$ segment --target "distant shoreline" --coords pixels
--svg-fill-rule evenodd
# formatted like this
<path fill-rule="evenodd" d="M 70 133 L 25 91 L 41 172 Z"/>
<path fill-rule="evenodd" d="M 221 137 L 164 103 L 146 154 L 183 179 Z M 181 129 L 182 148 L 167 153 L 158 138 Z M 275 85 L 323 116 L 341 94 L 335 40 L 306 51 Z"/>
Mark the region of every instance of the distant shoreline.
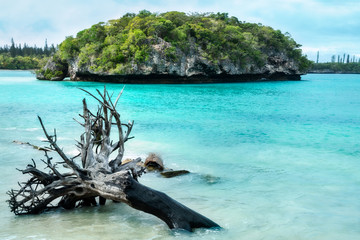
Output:
<path fill-rule="evenodd" d="M 356 62 L 328 62 L 326 63 L 314 63 L 308 72 L 308 73 L 312 73 L 317 74 L 317 73 L 324 74 L 360 74 L 360 63 Z"/>
<path fill-rule="evenodd" d="M 34 74 L 37 69 L 0 69 L 0 71 L 27 71 L 34 72 Z"/>
<path fill-rule="evenodd" d="M 306 74 L 360 74 L 360 72 L 345 72 L 341 71 L 325 70 L 312 70 L 314 71 L 310 71 Z"/>

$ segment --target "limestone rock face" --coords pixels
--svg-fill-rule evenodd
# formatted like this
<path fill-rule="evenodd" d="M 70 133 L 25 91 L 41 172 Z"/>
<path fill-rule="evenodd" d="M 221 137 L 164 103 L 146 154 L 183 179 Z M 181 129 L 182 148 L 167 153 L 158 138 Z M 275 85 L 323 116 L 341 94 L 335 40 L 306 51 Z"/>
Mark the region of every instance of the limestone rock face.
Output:
<path fill-rule="evenodd" d="M 42 80 L 60 81 L 64 79 L 64 78 L 68 76 L 68 64 L 55 59 L 53 57 L 48 60 L 48 61 L 44 67 L 44 68 L 36 72 L 36 75 L 37 79 Z"/>
<path fill-rule="evenodd" d="M 103 81 L 123 83 L 201 83 L 224 82 L 229 82 L 252 81 L 268 79 L 275 80 L 300 80 L 300 76 L 304 73 L 299 70 L 299 64 L 289 57 L 282 53 L 270 52 L 266 60 L 261 65 L 251 62 L 232 61 L 228 59 L 222 59 L 214 61 L 210 61 L 203 50 L 193 46 L 187 54 L 177 48 L 171 58 L 166 53 L 171 46 L 171 44 L 159 38 L 157 43 L 150 46 L 151 50 L 146 62 L 139 63 L 131 62 L 128 67 L 124 68 L 121 74 L 95 71 L 96 67 L 92 62 L 85 64 L 80 64 L 78 59 L 72 59 L 67 62 L 68 68 L 65 70 L 63 65 L 62 69 L 56 67 L 58 63 L 49 62 L 43 69 L 44 73 L 48 68 L 52 71 L 63 70 L 63 74 L 57 76 L 55 80 L 61 80 L 66 76 L 70 76 L 70 80 L 81 81 Z M 46 75 L 38 74 L 38 79 L 46 79 Z"/>

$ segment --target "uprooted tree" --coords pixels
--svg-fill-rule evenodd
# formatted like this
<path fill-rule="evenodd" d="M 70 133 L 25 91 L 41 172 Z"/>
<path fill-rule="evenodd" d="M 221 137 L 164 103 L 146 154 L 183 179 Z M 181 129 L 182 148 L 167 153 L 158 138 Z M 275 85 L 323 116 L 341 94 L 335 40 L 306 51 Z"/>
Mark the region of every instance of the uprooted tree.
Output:
<path fill-rule="evenodd" d="M 99 97 L 81 88 L 100 103 L 95 115 L 89 110 L 85 98 L 83 102 L 83 114 L 78 115 L 84 120 L 81 124 L 85 130 L 77 143 L 80 153 L 74 157 L 68 157 L 58 145 L 56 131 L 51 136 L 47 131 L 41 118 L 38 117 L 49 146 L 43 149 L 46 159 L 42 160 L 49 169 L 49 173 L 38 169 L 34 160 L 23 170 L 19 170 L 24 174 L 29 174 L 30 178 L 25 182 L 19 183 L 20 189 L 7 191 L 10 198 L 8 202 L 12 212 L 17 215 L 32 214 L 37 214 L 53 208 L 60 208 L 71 209 L 81 205 L 97 205 L 97 199 L 100 205 L 105 204 L 106 199 L 125 203 L 134 208 L 156 216 L 161 219 L 172 229 L 184 229 L 190 231 L 195 228 L 206 228 L 219 227 L 216 223 L 176 201 L 165 194 L 150 188 L 138 182 L 138 178 L 144 173 L 145 169 L 138 163 L 142 160 L 139 158 L 122 165 L 122 160 L 124 153 L 124 143 L 130 139 L 130 135 L 134 122 L 122 123 L 119 114 L 116 109 L 117 104 L 122 93 L 122 90 L 114 102 L 105 87 L 103 92 L 97 90 Z M 49 150 L 56 152 L 62 160 L 60 162 L 54 163 Z M 117 132 L 115 142 L 111 140 L 110 133 L 115 128 Z M 113 159 L 110 159 L 112 153 Z"/>

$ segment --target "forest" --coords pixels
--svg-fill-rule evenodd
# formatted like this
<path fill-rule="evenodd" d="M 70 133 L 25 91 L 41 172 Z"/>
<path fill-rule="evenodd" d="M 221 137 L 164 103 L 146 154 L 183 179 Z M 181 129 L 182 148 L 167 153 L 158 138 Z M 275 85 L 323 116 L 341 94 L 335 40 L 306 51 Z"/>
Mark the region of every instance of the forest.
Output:
<path fill-rule="evenodd" d="M 42 63 L 47 61 L 48 57 L 55 53 L 57 49 L 54 45 L 48 46 L 46 39 L 44 47 L 30 46 L 25 43 L 23 45 L 15 43 L 14 39 L 11 39 L 11 44 L 9 45 L 0 46 L 0 69 L 22 70 L 33 69 L 38 69 Z"/>
<path fill-rule="evenodd" d="M 360 63 L 356 62 L 347 63 L 327 62 L 325 63 L 315 63 L 309 72 L 312 73 L 345 73 L 360 74 Z"/>

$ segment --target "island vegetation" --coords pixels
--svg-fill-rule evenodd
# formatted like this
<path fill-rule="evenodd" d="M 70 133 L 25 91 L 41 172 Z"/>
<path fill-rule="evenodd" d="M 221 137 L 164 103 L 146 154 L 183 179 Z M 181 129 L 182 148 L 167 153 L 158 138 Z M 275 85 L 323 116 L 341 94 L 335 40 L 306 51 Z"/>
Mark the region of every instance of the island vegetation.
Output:
<path fill-rule="evenodd" d="M 43 64 L 47 62 L 48 58 L 56 52 L 57 48 L 52 43 L 49 47 L 46 39 L 44 47 L 30 46 L 25 43 L 23 45 L 14 43 L 16 42 L 11 38 L 11 44 L 0 47 L 0 69 L 18 70 L 39 69 Z"/>
<path fill-rule="evenodd" d="M 140 77 L 154 75 L 158 77 L 162 75 L 170 76 L 189 77 L 195 75 L 211 76 L 218 75 L 235 75 L 258 74 L 259 76 L 278 75 L 282 73 L 295 76 L 306 72 L 312 63 L 302 54 L 299 44 L 287 33 L 283 33 L 268 26 L 240 21 L 235 17 L 229 17 L 227 13 L 198 13 L 188 14 L 181 12 L 152 13 L 144 9 L 137 14 L 128 13 L 119 19 L 111 20 L 105 23 L 101 22 L 79 32 L 74 36 L 67 37 L 60 45 L 52 60 L 38 71 L 38 78 L 60 80 L 67 76 L 74 80 L 95 80 L 90 76 L 136 76 Z"/>

